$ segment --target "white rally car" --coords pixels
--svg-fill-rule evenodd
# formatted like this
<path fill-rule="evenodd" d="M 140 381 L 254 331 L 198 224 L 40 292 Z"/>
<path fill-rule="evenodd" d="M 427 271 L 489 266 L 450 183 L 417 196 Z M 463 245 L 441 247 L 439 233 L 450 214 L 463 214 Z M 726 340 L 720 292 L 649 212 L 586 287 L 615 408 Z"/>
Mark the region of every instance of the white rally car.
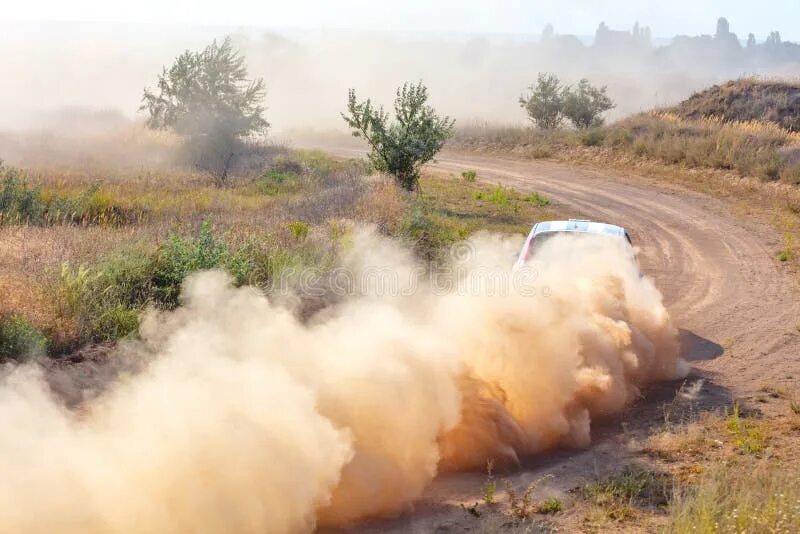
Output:
<path fill-rule="evenodd" d="M 635 254 L 629 234 L 624 228 L 616 225 L 585 220 L 570 219 L 566 221 L 545 221 L 535 224 L 528 235 L 515 264 L 515 269 L 522 266 L 531 259 L 544 242 L 553 237 L 567 233 L 574 233 L 603 236 L 617 240 L 630 250 L 631 257 L 635 259 Z"/>

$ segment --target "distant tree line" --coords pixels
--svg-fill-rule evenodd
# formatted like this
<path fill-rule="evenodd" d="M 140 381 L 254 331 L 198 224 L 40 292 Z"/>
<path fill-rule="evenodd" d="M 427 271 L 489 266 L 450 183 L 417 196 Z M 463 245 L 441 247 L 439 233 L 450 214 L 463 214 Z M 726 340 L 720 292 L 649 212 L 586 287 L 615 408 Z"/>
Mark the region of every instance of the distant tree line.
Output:
<path fill-rule="evenodd" d="M 698 61 L 723 59 L 727 65 L 747 68 L 757 64 L 777 64 L 788 61 L 800 61 L 800 44 L 783 40 L 779 31 L 771 31 L 760 44 L 752 32 L 742 41 L 730 28 L 727 18 L 721 17 L 717 20 L 716 31 L 712 34 L 693 36 L 679 35 L 674 37 L 669 45 L 661 46 L 654 46 L 651 29 L 636 22 L 631 30 L 613 30 L 604 22 L 600 23 L 595 33 L 592 45 L 588 46 L 575 36 L 567 34 L 558 35 L 552 24 L 547 24 L 541 32 L 541 44 L 555 51 L 575 53 L 584 50 L 588 52 L 628 51 L 638 54 L 652 54 L 652 60 L 661 63 L 669 63 L 683 60 Z"/>

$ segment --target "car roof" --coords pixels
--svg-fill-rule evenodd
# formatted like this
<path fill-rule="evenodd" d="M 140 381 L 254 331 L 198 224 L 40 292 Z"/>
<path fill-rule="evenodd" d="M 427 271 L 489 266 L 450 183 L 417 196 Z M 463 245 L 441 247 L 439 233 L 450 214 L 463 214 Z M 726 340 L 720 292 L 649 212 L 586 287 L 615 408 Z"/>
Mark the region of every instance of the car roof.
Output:
<path fill-rule="evenodd" d="M 531 231 L 531 236 L 549 232 L 575 232 L 597 234 L 619 237 L 625 237 L 626 233 L 625 229 L 616 225 L 585 220 L 569 219 L 571 220 L 549 221 L 540 222 L 534 225 Z"/>

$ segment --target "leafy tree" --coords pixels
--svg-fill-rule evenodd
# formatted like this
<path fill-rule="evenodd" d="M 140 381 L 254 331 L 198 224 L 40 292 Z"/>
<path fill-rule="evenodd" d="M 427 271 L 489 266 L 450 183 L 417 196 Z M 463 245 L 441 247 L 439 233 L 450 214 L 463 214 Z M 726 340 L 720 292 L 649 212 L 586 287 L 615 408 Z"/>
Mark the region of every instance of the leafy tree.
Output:
<path fill-rule="evenodd" d="M 529 87 L 531 93 L 527 97 L 521 96 L 519 100 L 520 106 L 525 109 L 530 120 L 540 128 L 548 130 L 557 128 L 562 122 L 563 95 L 564 89 L 557 76 L 547 73 L 540 73 L 536 84 Z"/>
<path fill-rule="evenodd" d="M 419 170 L 422 165 L 432 160 L 452 133 L 454 121 L 446 116 L 439 116 L 433 108 L 427 104 L 428 91 L 425 85 L 421 83 L 407 83 L 397 90 L 394 104 L 395 120 L 390 123 L 390 116 L 381 107 L 375 108 L 370 99 L 359 103 L 354 89 L 349 90 L 347 114 L 342 113 L 342 117 L 352 130 L 355 137 L 363 137 L 370 146 L 369 160 L 376 170 L 392 174 L 400 185 L 408 191 L 419 190 Z"/>
<path fill-rule="evenodd" d="M 601 125 L 603 121 L 601 114 L 615 107 L 614 103 L 606 94 L 606 87 L 597 88 L 591 85 L 587 79 L 581 79 L 576 88 L 566 88 L 563 92 L 563 115 L 569 119 L 576 128 L 583 129 Z"/>
<path fill-rule="evenodd" d="M 246 138 L 265 134 L 269 125 L 263 116 L 264 108 L 261 104 L 265 95 L 263 79 L 250 80 L 244 58 L 232 45 L 228 36 L 220 45 L 215 41 L 200 52 L 186 51 L 177 57 L 169 70 L 165 67 L 159 76 L 156 91 L 145 88 L 140 109 L 148 112 L 147 126 L 154 129 L 170 129 L 187 138 L 187 146 L 194 162 L 199 168 L 212 172 L 219 184 L 225 183 L 233 159 Z"/>

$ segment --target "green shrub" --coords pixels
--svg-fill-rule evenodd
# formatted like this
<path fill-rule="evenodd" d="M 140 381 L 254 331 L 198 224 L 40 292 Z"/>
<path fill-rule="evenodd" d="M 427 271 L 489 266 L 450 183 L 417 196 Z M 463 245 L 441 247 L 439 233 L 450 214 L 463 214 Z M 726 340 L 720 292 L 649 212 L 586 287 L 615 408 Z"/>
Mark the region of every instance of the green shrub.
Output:
<path fill-rule="evenodd" d="M 515 191 L 511 188 L 507 188 L 501 185 L 497 185 L 490 193 L 487 198 L 489 201 L 501 206 L 506 206 L 510 204 L 513 196 L 515 195 Z"/>
<path fill-rule="evenodd" d="M 28 187 L 26 176 L 17 169 L 3 166 L 0 160 L 0 177 L 2 177 L 2 187 L 0 191 L 0 224 L 29 224 L 38 225 L 44 223 L 47 206 L 42 199 L 41 190 L 39 186 L 31 188 Z"/>
<path fill-rule="evenodd" d="M 293 221 L 288 224 L 288 227 L 294 239 L 298 241 L 302 241 L 306 239 L 309 233 L 310 228 L 309 224 L 302 221 Z"/>
<path fill-rule="evenodd" d="M 401 226 L 400 237 L 411 241 L 415 252 L 420 257 L 429 261 L 438 259 L 442 253 L 455 243 L 464 240 L 470 233 L 468 226 L 456 219 L 452 219 L 435 212 L 422 202 L 418 202 L 412 208 Z"/>
<path fill-rule="evenodd" d="M 93 267 L 80 266 L 76 270 L 67 264 L 63 265 L 56 294 L 59 313 L 63 317 L 73 320 L 77 327 L 78 343 L 115 341 L 137 330 L 140 311 L 150 302 L 152 289 L 151 258 L 142 251 L 131 249 L 117 252 L 110 255 Z"/>
<path fill-rule="evenodd" d="M 341 116 L 356 137 L 362 137 L 370 147 L 369 160 L 375 170 L 391 174 L 400 186 L 409 191 L 416 191 L 419 186 L 419 176 L 421 166 L 432 160 L 452 134 L 455 120 L 441 116 L 428 103 L 428 91 L 423 82 L 416 83 L 407 83 L 397 90 L 394 106 L 395 120 L 390 122 L 389 114 L 380 107 L 374 106 L 370 99 L 359 103 L 353 89 L 349 90 L 347 112 Z"/>
<path fill-rule="evenodd" d="M 563 508 L 563 504 L 559 499 L 555 498 L 548 498 L 540 504 L 537 508 L 537 512 L 544 514 L 554 514 L 560 512 Z"/>
<path fill-rule="evenodd" d="M 542 196 L 537 192 L 533 192 L 521 198 L 523 201 L 533 203 L 534 205 L 542 207 L 550 205 L 550 201 L 547 197 Z"/>
<path fill-rule="evenodd" d="M 195 271 L 217 268 L 223 269 L 231 274 L 237 286 L 260 281 L 254 275 L 258 252 L 253 244 L 247 244 L 233 252 L 225 241 L 216 237 L 209 221 L 204 221 L 197 237 L 186 237 L 173 234 L 153 253 L 141 250 L 127 249 L 111 254 L 96 265 L 73 268 L 67 264 L 63 265 L 56 292 L 58 314 L 76 324 L 79 343 L 114 341 L 137 331 L 141 311 L 150 304 L 169 309 L 177 307 L 183 282 L 188 275 Z"/>
<path fill-rule="evenodd" d="M 476 171 L 470 169 L 463 172 L 462 171 L 462 176 L 465 181 L 470 182 L 474 182 L 476 179 L 477 175 Z"/>
<path fill-rule="evenodd" d="M 743 417 L 740 413 L 739 405 L 735 403 L 732 413 L 726 418 L 725 423 L 726 430 L 730 433 L 734 441 L 734 446 L 741 452 L 747 454 L 756 454 L 760 453 L 765 449 L 768 439 L 763 425 L 751 418 L 747 417 Z"/>
<path fill-rule="evenodd" d="M 653 471 L 634 465 L 629 465 L 610 477 L 588 484 L 581 489 L 582 496 L 604 510 L 609 518 L 618 521 L 624 521 L 630 519 L 636 515 L 636 508 L 645 507 L 665 507 L 672 495 L 672 482 L 668 474 Z"/>
<path fill-rule="evenodd" d="M 22 316 L 15 316 L 0 317 L 0 359 L 10 359 L 21 361 L 46 354 L 48 344 L 48 340 L 42 332 Z"/>
<path fill-rule="evenodd" d="M 255 184 L 259 193 L 272 196 L 282 193 L 286 193 L 293 192 L 299 189 L 300 179 L 298 175 L 293 173 L 275 170 L 270 170 L 257 179 Z"/>
<path fill-rule="evenodd" d="M 565 88 L 563 95 L 563 114 L 577 129 L 586 129 L 603 125 L 602 114 L 614 108 L 616 104 L 606 95 L 606 86 L 598 87 L 591 85 L 587 79 L 581 79 L 576 86 Z"/>
<path fill-rule="evenodd" d="M 591 147 L 600 146 L 603 142 L 605 138 L 605 134 L 603 130 L 599 128 L 590 128 L 580 133 L 579 138 L 582 145 Z"/>
<path fill-rule="evenodd" d="M 252 272 L 251 249 L 246 245 L 233 253 L 224 239 L 218 239 L 214 234 L 212 226 L 208 219 L 202 223 L 198 237 L 185 237 L 173 234 L 158 249 L 153 260 L 152 277 L 153 299 L 162 306 L 172 308 L 177 307 L 182 284 L 188 274 L 197 271 L 218 268 L 224 269 L 232 274 L 237 285 L 247 283 Z"/>

